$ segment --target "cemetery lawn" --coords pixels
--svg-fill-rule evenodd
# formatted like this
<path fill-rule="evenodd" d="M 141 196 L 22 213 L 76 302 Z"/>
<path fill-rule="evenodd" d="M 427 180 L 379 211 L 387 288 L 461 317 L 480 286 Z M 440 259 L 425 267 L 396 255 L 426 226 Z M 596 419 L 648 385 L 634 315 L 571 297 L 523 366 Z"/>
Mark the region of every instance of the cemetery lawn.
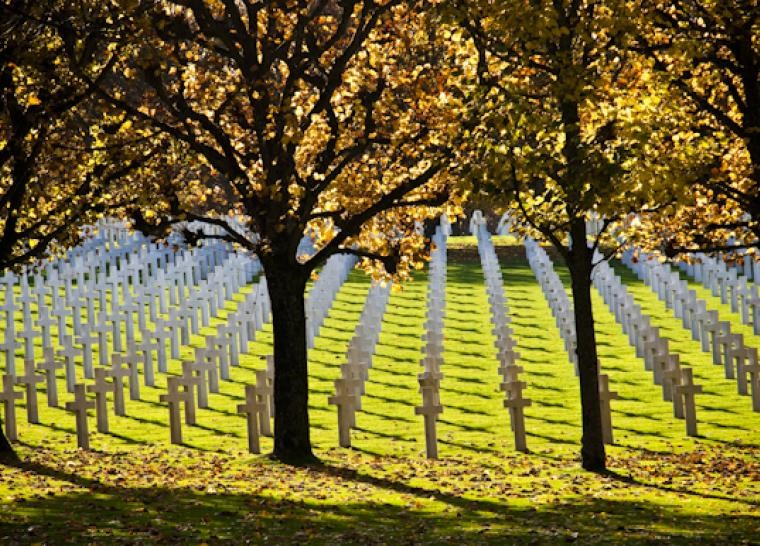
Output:
<path fill-rule="evenodd" d="M 336 410 L 327 403 L 369 286 L 363 274 L 353 272 L 341 290 L 310 356 L 312 439 L 323 465 L 294 469 L 246 452 L 245 425 L 235 406 L 271 351 L 271 325 L 261 333 L 219 394 L 210 395 L 210 409 L 198 410 L 197 425 L 183 428 L 185 446 L 169 445 L 168 412 L 157 396 L 165 390 L 165 377 L 143 392 L 142 402 L 127 400 L 127 417 L 110 416 L 112 434 L 96 434 L 91 413 L 91 452 L 77 451 L 73 415 L 46 405 L 40 392 L 40 425 L 27 425 L 23 402 L 17 404 L 20 443 L 15 445 L 24 462 L 17 467 L 0 467 L 0 544 L 562 544 L 760 544 L 760 413 L 752 413 L 750 398 L 736 394 L 735 387 L 648 288 L 622 267 L 617 270 L 635 298 L 661 328 L 705 392 L 696 398 L 700 438 L 686 438 L 684 422 L 677 418 L 597 294 L 594 299 L 601 364 L 619 398 L 611 403 L 616 445 L 608 448 L 610 472 L 598 476 L 579 469 L 580 409 L 577 382 L 541 290 L 517 248 L 499 247 L 506 295 L 531 406 L 526 409 L 527 455 L 515 451 L 501 392 L 482 273 L 472 237 L 450 240 L 441 403 L 445 408 L 438 422 L 439 460 L 425 460 L 422 418 L 413 413 L 420 400 L 417 382 L 424 316 L 425 274 L 391 295 L 350 449 L 337 448 Z M 718 299 L 700 293 L 728 321 Z M 747 333 L 747 344 L 760 347 L 760 337 Z M 171 362 L 170 372 L 180 373 L 179 361 Z M 261 450 L 271 451 L 271 439 L 265 438 Z M 69 400 L 60 374 L 62 400 Z"/>

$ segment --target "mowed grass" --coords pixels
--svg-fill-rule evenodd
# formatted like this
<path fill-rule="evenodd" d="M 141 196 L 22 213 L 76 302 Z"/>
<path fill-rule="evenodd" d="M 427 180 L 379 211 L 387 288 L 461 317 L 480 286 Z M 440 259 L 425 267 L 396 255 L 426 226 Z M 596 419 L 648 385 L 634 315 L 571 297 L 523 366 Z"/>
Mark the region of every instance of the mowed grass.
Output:
<path fill-rule="evenodd" d="M 736 395 L 735 388 L 645 285 L 621 270 L 631 292 L 661 327 L 706 392 L 697 398 L 700 438 L 686 438 L 684 422 L 677 418 L 599 297 L 594 300 L 601 363 L 620 399 L 612 402 L 616 445 L 608 448 L 610 472 L 599 476 L 579 469 L 580 407 L 577 381 L 546 302 L 526 263 L 518 259 L 501 260 L 505 291 L 527 385 L 524 395 L 534 402 L 526 411 L 529 454 L 515 453 L 500 383 L 482 271 L 476 261 L 457 260 L 454 252 L 448 266 L 443 377 L 440 396 L 444 409 L 438 424 L 440 460 L 425 460 L 423 423 L 413 410 L 422 401 L 417 382 L 425 308 L 426 275 L 422 274 L 391 295 L 350 449 L 338 449 L 336 408 L 327 404 L 370 284 L 362 274 L 353 272 L 339 293 L 310 357 L 312 440 L 323 465 L 294 469 L 246 452 L 244 421 L 234 407 L 271 350 L 271 325 L 261 332 L 219 393 L 210 395 L 210 409 L 198 411 L 198 425 L 183 428 L 185 446 L 169 445 L 168 410 L 157 401 L 166 384 L 161 374 L 156 389 L 142 389 L 143 401 L 127 401 L 127 417 L 110 416 L 111 434 L 96 434 L 94 416 L 90 418 L 92 452 L 77 451 L 73 414 L 45 406 L 45 392 L 40 391 L 40 425 L 26 424 L 24 403 L 17 403 L 22 467 L 0 469 L 0 543 L 87 544 L 135 543 L 194 544 L 546 544 L 757 543 L 760 538 L 760 414 L 752 412 L 749 397 Z M 452 247 L 473 244 L 473 240 L 453 239 Z M 170 373 L 180 373 L 180 361 L 171 361 Z M 61 401 L 69 400 L 60 374 Z M 271 451 L 271 439 L 262 440 L 262 450 Z M 218 323 L 236 304 L 229 302 Z"/>

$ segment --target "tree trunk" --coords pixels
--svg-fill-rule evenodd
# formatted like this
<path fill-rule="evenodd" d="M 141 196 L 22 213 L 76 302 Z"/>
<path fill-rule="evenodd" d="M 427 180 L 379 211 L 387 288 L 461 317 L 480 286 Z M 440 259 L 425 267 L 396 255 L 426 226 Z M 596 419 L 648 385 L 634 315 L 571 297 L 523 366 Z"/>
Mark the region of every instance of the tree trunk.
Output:
<path fill-rule="evenodd" d="M 601 471 L 606 468 L 605 451 L 603 440 L 598 376 L 599 372 L 593 313 L 591 300 L 593 255 L 586 243 L 586 234 L 585 219 L 581 218 L 573 222 L 571 232 L 573 242 L 568 265 L 570 269 L 576 331 L 576 351 L 578 363 L 582 411 L 582 442 L 581 455 L 583 468 L 592 471 Z"/>
<path fill-rule="evenodd" d="M 263 262 L 272 306 L 272 314 L 274 337 L 275 376 L 274 381 L 274 458 L 288 464 L 304 464 L 318 461 L 312 452 L 308 411 L 308 383 L 304 296 L 307 276 L 297 264 L 276 262 L 270 259 Z"/>
<path fill-rule="evenodd" d="M 18 458 L 13 449 L 10 443 L 3 432 L 3 428 L 2 419 L 0 419 L 0 463 L 13 462 L 17 461 Z"/>

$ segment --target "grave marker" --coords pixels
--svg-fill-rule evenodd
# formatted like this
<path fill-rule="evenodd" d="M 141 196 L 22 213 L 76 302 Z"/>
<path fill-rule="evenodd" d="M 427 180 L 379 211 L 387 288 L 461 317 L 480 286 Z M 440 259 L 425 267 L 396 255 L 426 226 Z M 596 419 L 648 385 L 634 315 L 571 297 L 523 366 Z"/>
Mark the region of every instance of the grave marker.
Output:
<path fill-rule="evenodd" d="M 19 400 L 23 399 L 23 393 L 14 391 L 15 379 L 13 375 L 7 373 L 2 376 L 3 389 L 0 393 L 0 400 L 4 405 L 4 419 L 6 436 L 9 441 L 14 441 L 18 440 L 17 431 L 15 407 L 15 400 Z"/>
<path fill-rule="evenodd" d="M 237 412 L 246 416 L 248 439 L 248 449 L 251 454 L 260 454 L 259 426 L 260 412 L 267 407 L 266 402 L 259 401 L 259 395 L 257 394 L 255 385 L 245 385 L 245 403 L 237 405 Z"/>
<path fill-rule="evenodd" d="M 114 392 L 115 387 L 113 383 L 107 382 L 106 379 L 109 373 L 105 368 L 97 368 L 94 370 L 95 380 L 94 384 L 87 386 L 87 392 L 95 393 L 95 404 L 97 423 L 97 431 L 103 433 L 108 433 L 109 429 L 107 403 L 107 392 Z"/>
<path fill-rule="evenodd" d="M 598 375 L 599 383 L 599 391 L 600 405 L 602 424 L 603 442 L 610 445 L 614 444 L 610 401 L 619 398 L 618 392 L 609 390 L 609 377 L 605 374 Z"/>
<path fill-rule="evenodd" d="M 16 376 L 16 383 L 25 386 L 26 392 L 26 406 L 28 422 L 35 424 L 39 422 L 38 412 L 37 383 L 45 382 L 45 379 L 36 373 L 35 364 L 33 360 L 24 360 L 24 375 Z"/>
<path fill-rule="evenodd" d="M 179 381 L 179 377 L 171 376 L 167 378 L 168 393 L 160 395 L 159 400 L 168 404 L 170 425 L 170 436 L 172 444 L 182 444 L 182 421 L 180 415 L 180 404 L 187 401 L 190 394 L 184 391 L 179 390 L 180 385 Z"/>
<path fill-rule="evenodd" d="M 676 393 L 683 398 L 684 406 L 684 415 L 686 422 L 687 435 L 692 436 L 697 436 L 697 424 L 696 415 L 695 394 L 702 393 L 702 386 L 693 384 L 693 376 L 691 368 L 684 368 L 680 371 L 682 372 L 681 384 L 676 387 Z"/>
<path fill-rule="evenodd" d="M 78 447 L 85 450 L 89 450 L 89 435 L 87 417 L 87 410 L 95 408 L 96 403 L 88 399 L 85 392 L 85 384 L 76 384 L 74 388 L 75 401 L 71 402 L 67 402 L 65 406 L 67 411 L 73 411 L 76 415 L 76 427 Z"/>

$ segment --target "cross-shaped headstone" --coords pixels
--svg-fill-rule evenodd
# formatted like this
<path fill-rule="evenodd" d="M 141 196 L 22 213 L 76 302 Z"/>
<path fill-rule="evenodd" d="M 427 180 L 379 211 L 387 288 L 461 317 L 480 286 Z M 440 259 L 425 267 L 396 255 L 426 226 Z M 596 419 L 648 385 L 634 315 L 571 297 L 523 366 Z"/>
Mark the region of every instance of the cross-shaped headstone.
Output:
<path fill-rule="evenodd" d="M 40 329 L 42 337 L 42 343 L 43 347 L 51 347 L 52 343 L 51 328 L 57 323 L 56 319 L 51 316 L 47 304 L 38 308 L 38 317 L 36 324 Z"/>
<path fill-rule="evenodd" d="M 514 431 L 515 447 L 516 451 L 527 452 L 527 446 L 524 419 L 524 408 L 532 405 L 532 400 L 523 397 L 523 390 L 526 386 L 525 382 L 516 381 L 505 390 L 509 393 L 509 397 L 503 401 L 504 407 L 509 409 L 511 420 L 511 427 Z"/>
<path fill-rule="evenodd" d="M 114 411 L 117 416 L 126 416 L 124 393 L 124 379 L 127 378 L 132 384 L 132 371 L 121 354 L 116 353 L 112 355 L 112 362 L 110 368 L 108 369 L 110 377 L 113 379 L 114 405 Z"/>
<path fill-rule="evenodd" d="M 58 394 L 56 372 L 63 367 L 63 363 L 56 359 L 53 347 L 45 347 L 43 350 L 43 361 L 38 364 L 38 370 L 44 371 L 46 379 L 46 390 L 48 406 L 53 407 L 58 407 Z"/>
<path fill-rule="evenodd" d="M 76 413 L 76 427 L 78 447 L 85 450 L 89 449 L 89 437 L 87 417 L 87 410 L 95 407 L 96 403 L 88 399 L 85 392 L 85 384 L 76 384 L 74 390 L 75 400 L 66 403 L 66 410 Z"/>
<path fill-rule="evenodd" d="M 758 362 L 758 352 L 757 348 L 748 348 L 747 361 L 743 367 L 743 372 L 749 375 L 749 382 L 751 390 L 753 411 L 760 412 L 760 362 Z"/>
<path fill-rule="evenodd" d="M 619 398 L 618 392 L 609 390 L 609 377 L 605 374 L 598 375 L 599 387 L 599 392 L 600 406 L 602 425 L 603 442 L 610 445 L 614 444 L 611 411 L 610 401 Z"/>
<path fill-rule="evenodd" d="M 254 385 L 245 385 L 245 403 L 237 405 L 237 412 L 246 415 L 248 438 L 248 448 L 250 453 L 256 454 L 260 454 L 259 427 L 259 418 L 260 412 L 267 408 L 267 403 L 260 400 Z"/>
<path fill-rule="evenodd" d="M 127 346 L 127 353 L 121 356 L 122 362 L 129 367 L 129 384 L 130 400 L 141 400 L 140 388 L 139 365 L 141 358 L 137 349 L 134 345 Z"/>
<path fill-rule="evenodd" d="M 82 334 L 82 335 L 77 338 L 76 342 L 82 346 L 84 377 L 91 380 L 94 376 L 93 365 L 93 345 L 98 342 L 98 336 L 91 334 L 86 326 Z"/>
<path fill-rule="evenodd" d="M 158 371 L 162 373 L 166 373 L 168 366 L 166 356 L 166 340 L 171 339 L 172 335 L 171 328 L 168 328 L 165 320 L 157 318 L 154 324 L 156 328 L 152 335 L 152 337 L 158 345 L 156 355 L 158 362 Z"/>
<path fill-rule="evenodd" d="M 195 366 L 197 370 L 201 370 L 207 374 L 207 381 L 208 391 L 214 393 L 219 393 L 219 377 L 217 365 L 214 358 L 208 356 L 208 348 L 195 348 Z"/>
<path fill-rule="evenodd" d="M 15 400 L 19 400 L 23 398 L 23 393 L 14 391 L 15 379 L 13 375 L 9 374 L 3 374 L 2 379 L 3 389 L 0 393 L 0 400 L 4 405 L 4 419 L 6 436 L 9 441 L 17 441 L 17 432 L 15 406 Z"/>
<path fill-rule="evenodd" d="M 168 404 L 170 425 L 170 433 L 171 443 L 176 444 L 182 444 L 182 422 L 180 414 L 180 404 L 187 401 L 190 394 L 184 391 L 180 391 L 179 377 L 173 376 L 169 376 L 167 380 L 168 393 L 160 395 L 159 400 Z"/>
<path fill-rule="evenodd" d="M 154 340 L 149 332 L 143 331 L 141 341 L 135 346 L 143 355 L 143 368 L 145 385 L 151 387 L 155 386 L 155 374 L 153 362 L 153 352 L 159 350 L 159 343 Z"/>
<path fill-rule="evenodd" d="M 25 385 L 26 393 L 26 404 L 28 423 L 39 423 L 38 413 L 37 384 L 45 381 L 45 379 L 36 373 L 35 362 L 32 360 L 24 360 L 24 369 L 25 373 L 16 377 L 16 384 Z"/>
<path fill-rule="evenodd" d="M 57 353 L 59 356 L 64 358 L 64 368 L 68 392 L 73 393 L 76 382 L 76 369 L 75 360 L 78 355 L 82 354 L 82 349 L 73 345 L 72 336 L 68 335 L 64 335 L 62 339 L 62 348 L 59 349 Z"/>
<path fill-rule="evenodd" d="M 438 458 L 436 424 L 437 418 L 443 411 L 443 407 L 437 403 L 438 396 L 433 387 L 427 386 L 422 386 L 421 390 L 423 399 L 422 405 L 415 407 L 415 414 L 424 416 L 426 451 L 427 458 Z"/>
<path fill-rule="evenodd" d="M 332 396 L 328 397 L 328 403 L 337 406 L 338 410 L 339 445 L 342 447 L 351 447 L 350 430 L 353 423 L 353 414 L 355 409 L 356 401 L 356 396 L 353 390 L 345 379 L 336 379 L 335 384 L 336 394 Z"/>
<path fill-rule="evenodd" d="M 273 402 L 274 394 L 273 383 L 270 375 L 267 370 L 258 370 L 255 372 L 256 378 L 256 390 L 257 394 L 266 405 L 259 414 L 260 422 L 259 430 L 263 436 L 272 436 L 271 421 L 271 417 L 274 409 Z"/>
<path fill-rule="evenodd" d="M 224 380 L 230 380 L 230 372 L 228 355 L 226 345 L 227 340 L 226 340 L 225 336 L 205 335 L 206 343 L 206 357 L 215 362 L 218 360 L 219 366 L 219 377 Z"/>
<path fill-rule="evenodd" d="M 95 404 L 97 423 L 97 430 L 102 433 L 108 433 L 109 429 L 107 403 L 107 392 L 114 392 L 115 387 L 113 383 L 106 381 L 109 371 L 103 368 L 98 368 L 94 370 L 95 381 L 94 384 L 87 386 L 87 392 L 94 392 L 96 397 Z"/>
<path fill-rule="evenodd" d="M 697 436 L 697 426 L 696 413 L 695 394 L 702 393 L 702 386 L 693 384 L 693 374 L 691 368 L 682 368 L 682 373 L 681 384 L 676 387 L 676 394 L 683 397 L 684 405 L 684 415 L 686 422 L 687 435 L 692 436 Z"/>
<path fill-rule="evenodd" d="M 191 362 L 186 361 L 182 363 L 183 373 L 179 378 L 179 384 L 189 396 L 187 398 L 185 404 L 185 421 L 187 425 L 195 425 L 196 421 L 196 391 L 204 381 L 199 376 L 195 375 Z"/>

